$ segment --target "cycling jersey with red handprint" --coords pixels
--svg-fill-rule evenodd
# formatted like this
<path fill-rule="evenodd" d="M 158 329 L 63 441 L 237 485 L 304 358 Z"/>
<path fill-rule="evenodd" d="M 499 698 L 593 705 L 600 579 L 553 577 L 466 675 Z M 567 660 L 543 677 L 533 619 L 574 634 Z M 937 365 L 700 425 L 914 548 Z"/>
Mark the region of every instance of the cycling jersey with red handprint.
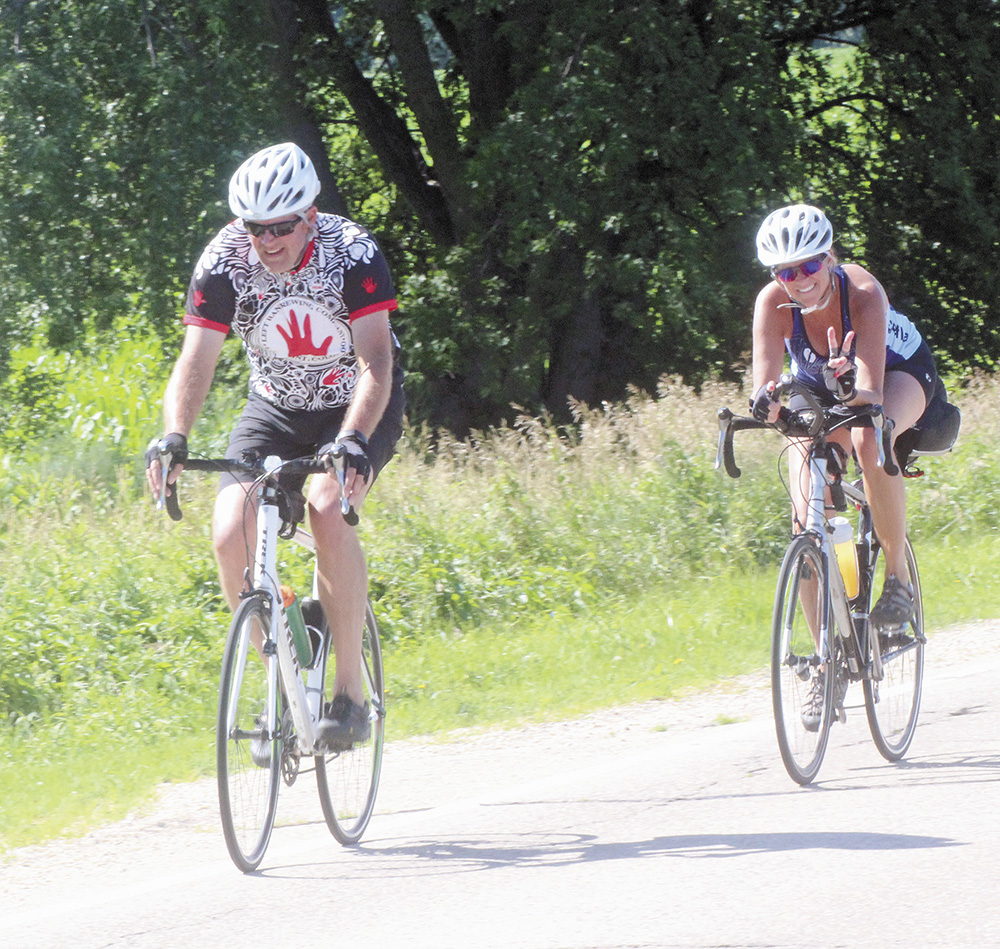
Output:
<path fill-rule="evenodd" d="M 243 341 L 251 365 L 250 390 L 282 408 L 320 410 L 350 403 L 358 374 L 350 323 L 372 312 L 397 308 L 389 268 L 374 238 L 364 228 L 338 215 L 318 214 L 316 237 L 309 243 L 302 264 L 292 273 L 272 274 L 260 262 L 241 220 L 232 222 L 204 249 L 189 286 L 184 323 L 228 332 L 231 327 Z"/>

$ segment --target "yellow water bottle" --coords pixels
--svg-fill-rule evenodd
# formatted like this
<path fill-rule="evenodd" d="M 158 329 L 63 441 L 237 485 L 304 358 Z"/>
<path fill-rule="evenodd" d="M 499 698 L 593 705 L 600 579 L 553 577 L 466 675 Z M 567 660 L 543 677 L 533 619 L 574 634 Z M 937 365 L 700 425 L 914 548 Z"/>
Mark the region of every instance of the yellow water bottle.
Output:
<path fill-rule="evenodd" d="M 852 525 L 848 519 L 840 515 L 831 519 L 830 524 L 833 529 L 832 539 L 837 559 L 843 579 L 847 596 L 852 599 L 857 596 L 859 587 L 857 553 Z"/>

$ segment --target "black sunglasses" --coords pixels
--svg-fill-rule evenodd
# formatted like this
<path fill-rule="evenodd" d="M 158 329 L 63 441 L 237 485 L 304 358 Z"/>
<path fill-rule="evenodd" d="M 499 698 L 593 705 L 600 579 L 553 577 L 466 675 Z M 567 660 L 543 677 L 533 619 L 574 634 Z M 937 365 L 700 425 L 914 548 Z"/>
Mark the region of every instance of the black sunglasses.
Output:
<path fill-rule="evenodd" d="M 287 236 L 293 232 L 303 218 L 296 217 L 295 218 L 283 221 L 267 224 L 244 220 L 244 225 L 248 233 L 252 236 L 258 238 L 263 237 L 266 233 L 270 232 L 274 238 L 281 238 Z"/>

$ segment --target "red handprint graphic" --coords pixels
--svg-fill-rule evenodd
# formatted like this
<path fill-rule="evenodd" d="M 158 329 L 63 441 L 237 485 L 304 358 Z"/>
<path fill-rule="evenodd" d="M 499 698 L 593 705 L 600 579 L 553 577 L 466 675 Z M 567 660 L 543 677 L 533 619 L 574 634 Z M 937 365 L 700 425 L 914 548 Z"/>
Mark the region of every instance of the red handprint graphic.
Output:
<path fill-rule="evenodd" d="M 311 355 L 326 355 L 333 337 L 329 335 L 320 347 L 312 342 L 310 316 L 307 312 L 304 318 L 301 333 L 299 328 L 298 319 L 294 310 L 289 310 L 288 332 L 279 325 L 275 326 L 277 330 L 285 340 L 288 347 L 288 357 L 293 357 Z"/>
<path fill-rule="evenodd" d="M 362 285 L 366 292 L 370 294 L 374 293 L 377 288 L 377 283 L 370 275 L 362 280 Z"/>

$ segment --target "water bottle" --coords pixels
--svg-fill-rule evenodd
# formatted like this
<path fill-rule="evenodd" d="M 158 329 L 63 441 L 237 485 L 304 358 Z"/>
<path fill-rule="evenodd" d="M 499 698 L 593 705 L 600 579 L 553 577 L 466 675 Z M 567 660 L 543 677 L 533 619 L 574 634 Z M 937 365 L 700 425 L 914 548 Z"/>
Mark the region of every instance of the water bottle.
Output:
<path fill-rule="evenodd" d="M 303 667 L 308 667 L 312 660 L 312 650 L 310 638 L 306 629 L 300 603 L 293 590 L 285 585 L 281 585 L 281 591 L 284 608 L 292 635 L 299 662 Z"/>
<path fill-rule="evenodd" d="M 859 587 L 858 575 L 857 549 L 855 544 L 853 527 L 848 519 L 840 515 L 831 519 L 830 524 L 833 529 L 832 537 L 837 559 L 843 579 L 847 596 L 852 599 L 857 596 Z"/>

